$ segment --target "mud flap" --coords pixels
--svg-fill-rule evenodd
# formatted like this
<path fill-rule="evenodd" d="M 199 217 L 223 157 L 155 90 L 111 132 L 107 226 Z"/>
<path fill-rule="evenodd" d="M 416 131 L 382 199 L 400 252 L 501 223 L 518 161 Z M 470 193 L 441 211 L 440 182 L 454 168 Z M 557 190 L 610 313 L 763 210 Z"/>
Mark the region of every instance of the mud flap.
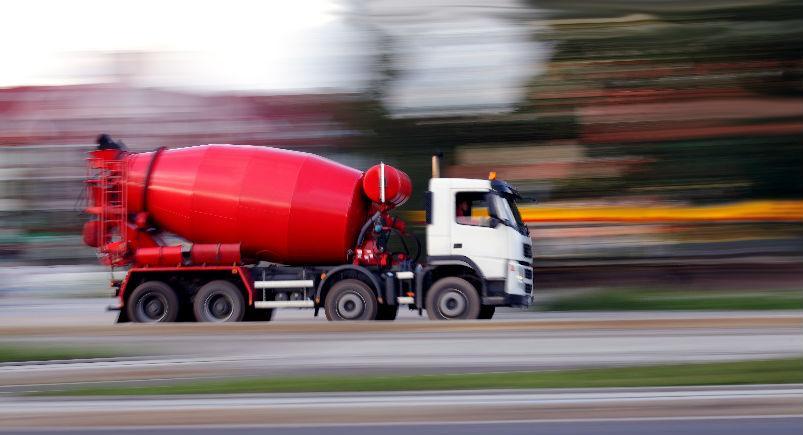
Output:
<path fill-rule="evenodd" d="M 116 324 L 123 323 L 128 323 L 131 321 L 130 320 L 127 315 L 126 310 L 118 310 L 118 315 L 115 322 Z"/>

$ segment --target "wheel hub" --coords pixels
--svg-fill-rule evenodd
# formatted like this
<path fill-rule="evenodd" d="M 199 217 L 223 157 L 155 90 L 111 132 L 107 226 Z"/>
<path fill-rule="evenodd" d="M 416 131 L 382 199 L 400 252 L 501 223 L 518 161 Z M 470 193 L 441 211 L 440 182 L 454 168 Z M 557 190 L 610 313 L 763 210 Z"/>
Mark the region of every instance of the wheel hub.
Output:
<path fill-rule="evenodd" d="M 208 304 L 209 312 L 215 319 L 224 320 L 231 316 L 233 309 L 233 303 L 224 295 L 217 294 L 219 295 L 212 295 L 209 299 Z"/>
<path fill-rule="evenodd" d="M 137 307 L 141 317 L 149 321 L 158 321 L 167 315 L 167 301 L 157 294 L 145 294 L 139 301 Z"/>
<path fill-rule="evenodd" d="M 438 304 L 440 312 L 447 317 L 458 317 L 464 314 L 468 304 L 465 296 L 459 291 L 454 289 L 450 289 L 441 296 Z"/>
<path fill-rule="evenodd" d="M 353 293 L 345 293 L 338 299 L 337 310 L 341 317 L 345 319 L 356 319 L 364 312 L 365 306 L 365 302 L 360 295 Z"/>
<path fill-rule="evenodd" d="M 159 301 L 155 300 L 153 300 L 147 304 L 146 309 L 147 314 L 151 317 L 158 317 L 159 314 L 163 311 L 163 307 Z"/>

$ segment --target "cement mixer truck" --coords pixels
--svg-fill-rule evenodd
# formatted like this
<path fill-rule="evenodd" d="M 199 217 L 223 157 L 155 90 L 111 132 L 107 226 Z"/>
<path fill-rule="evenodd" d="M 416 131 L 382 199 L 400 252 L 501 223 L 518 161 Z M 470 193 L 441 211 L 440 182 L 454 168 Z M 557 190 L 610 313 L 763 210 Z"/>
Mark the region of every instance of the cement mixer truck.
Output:
<path fill-rule="evenodd" d="M 491 319 L 497 306 L 529 306 L 533 289 L 532 241 L 515 205 L 520 196 L 509 183 L 495 179 L 440 178 L 437 157 L 433 157 L 433 177 L 425 194 L 426 251 L 392 210 L 411 198 L 412 184 L 406 173 L 382 162 L 363 172 L 313 154 L 268 147 L 232 145 L 207 145 L 132 154 L 123 144 L 101 134 L 97 148 L 89 153 L 87 221 L 83 229 L 84 243 L 97 249 L 99 261 L 113 269 L 111 284 L 117 301 L 110 309 L 119 310 L 118 322 L 169 322 L 187 320 L 203 322 L 268 321 L 277 308 L 309 308 L 331 320 L 394 320 L 401 306 L 427 314 L 430 319 Z"/>

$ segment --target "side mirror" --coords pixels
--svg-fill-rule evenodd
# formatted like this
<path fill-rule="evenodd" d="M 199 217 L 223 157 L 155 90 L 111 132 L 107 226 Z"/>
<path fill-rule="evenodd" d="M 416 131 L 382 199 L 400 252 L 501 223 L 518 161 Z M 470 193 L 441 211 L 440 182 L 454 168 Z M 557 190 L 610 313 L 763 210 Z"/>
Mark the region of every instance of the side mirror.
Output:
<path fill-rule="evenodd" d="M 501 222 L 502 221 L 498 218 L 494 217 L 490 217 L 489 220 L 489 227 L 494 228 L 496 228 Z"/>

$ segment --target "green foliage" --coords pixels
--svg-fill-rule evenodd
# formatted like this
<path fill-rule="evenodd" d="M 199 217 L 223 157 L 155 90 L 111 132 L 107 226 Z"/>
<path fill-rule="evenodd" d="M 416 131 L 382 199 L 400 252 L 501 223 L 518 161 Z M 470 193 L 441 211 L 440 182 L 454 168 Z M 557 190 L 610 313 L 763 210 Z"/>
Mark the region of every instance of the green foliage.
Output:
<path fill-rule="evenodd" d="M 210 381 L 195 381 L 169 385 L 125 387 L 115 386 L 88 387 L 66 390 L 41 392 L 35 395 L 140 395 L 207 394 L 304 392 L 334 392 L 439 390 L 496 389 L 612 387 L 677 386 L 745 384 L 778 384 L 803 382 L 803 358 L 716 363 L 666 365 L 532 372 L 508 372 L 398 376 L 324 376 L 269 378 L 244 378 Z"/>
<path fill-rule="evenodd" d="M 639 310 L 803 310 L 803 293 L 794 291 L 752 293 L 716 292 L 703 291 L 699 292 L 613 290 L 567 296 L 535 305 L 534 309 L 540 311 L 616 311 Z"/>
<path fill-rule="evenodd" d="M 18 346 L 0 345 L 0 362 L 22 362 L 43 361 L 100 358 L 106 358 L 120 356 L 120 354 L 111 350 L 91 349 L 56 347 L 47 347 L 22 345 Z"/>

